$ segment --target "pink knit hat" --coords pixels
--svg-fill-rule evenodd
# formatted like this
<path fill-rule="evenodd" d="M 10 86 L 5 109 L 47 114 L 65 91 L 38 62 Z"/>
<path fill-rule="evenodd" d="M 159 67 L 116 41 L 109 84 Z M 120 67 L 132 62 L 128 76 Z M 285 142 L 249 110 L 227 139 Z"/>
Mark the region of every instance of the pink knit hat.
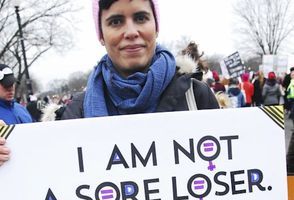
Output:
<path fill-rule="evenodd" d="M 92 0 L 93 14 L 95 26 L 97 35 L 99 40 L 102 38 L 102 35 L 100 31 L 100 25 L 99 20 L 100 22 L 99 15 L 99 11 L 100 13 L 99 6 L 99 0 Z M 150 1 L 153 5 L 154 8 L 153 13 L 155 17 L 156 25 L 156 29 L 158 33 L 159 31 L 159 13 L 158 4 L 158 0 L 150 0 Z"/>
<path fill-rule="evenodd" d="M 269 72 L 268 75 L 268 79 L 272 80 L 276 79 L 276 76 L 274 72 Z"/>

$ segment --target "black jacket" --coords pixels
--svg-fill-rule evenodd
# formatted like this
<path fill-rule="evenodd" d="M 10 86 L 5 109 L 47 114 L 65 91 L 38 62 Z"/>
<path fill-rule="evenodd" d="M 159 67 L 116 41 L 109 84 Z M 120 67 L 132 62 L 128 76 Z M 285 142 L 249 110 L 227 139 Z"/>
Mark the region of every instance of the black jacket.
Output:
<path fill-rule="evenodd" d="M 159 102 L 156 112 L 184 111 L 189 110 L 186 98 L 186 91 L 190 88 L 192 79 L 193 83 L 194 97 L 195 98 L 197 109 L 201 110 L 202 109 L 215 109 L 219 108 L 218 103 L 214 95 L 210 89 L 207 84 L 194 78 L 198 74 L 182 74 L 176 73 L 176 74 L 171 82 L 162 95 Z M 66 107 L 65 111 L 61 114 L 61 119 L 75 119 L 84 117 L 83 108 L 83 103 L 85 94 L 84 92 L 76 95 L 73 99 L 71 103 Z"/>

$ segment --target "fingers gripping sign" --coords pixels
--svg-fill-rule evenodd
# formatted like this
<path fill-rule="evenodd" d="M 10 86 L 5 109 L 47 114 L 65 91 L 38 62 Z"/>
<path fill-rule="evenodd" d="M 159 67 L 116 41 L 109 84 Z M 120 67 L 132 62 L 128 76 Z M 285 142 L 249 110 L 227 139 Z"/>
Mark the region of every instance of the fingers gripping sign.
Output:
<path fill-rule="evenodd" d="M 4 121 L 0 119 L 0 126 L 5 126 L 6 124 Z"/>
<path fill-rule="evenodd" d="M 6 147 L 5 146 L 6 141 L 5 139 L 0 137 L 0 166 L 4 164 L 4 162 L 6 162 L 9 158 L 9 153 L 10 153 L 8 148 Z M 0 120 L 0 127 L 3 126 L 7 125 L 6 124 L 3 120 Z"/>
<path fill-rule="evenodd" d="M 6 140 L 4 138 L 0 138 L 0 166 L 4 164 L 3 163 L 7 161 L 8 159 L 9 161 L 9 156 L 10 152 L 8 148 L 6 147 L 5 146 Z"/>

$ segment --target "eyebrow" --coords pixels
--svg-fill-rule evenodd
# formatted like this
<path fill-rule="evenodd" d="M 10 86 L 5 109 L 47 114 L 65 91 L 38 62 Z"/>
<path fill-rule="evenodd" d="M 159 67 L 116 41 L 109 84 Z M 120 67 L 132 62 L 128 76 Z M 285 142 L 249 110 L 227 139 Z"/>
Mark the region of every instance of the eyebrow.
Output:
<path fill-rule="evenodd" d="M 111 21 L 111 20 L 119 18 L 123 18 L 125 16 L 118 14 L 114 15 L 112 15 L 106 19 L 107 22 Z"/>
<path fill-rule="evenodd" d="M 134 13 L 134 16 L 139 15 L 143 15 L 141 14 L 146 15 L 150 16 L 151 14 L 151 13 L 144 11 L 141 11 Z"/>
<path fill-rule="evenodd" d="M 108 22 L 114 19 L 120 18 L 124 18 L 124 15 L 119 14 L 116 14 L 112 15 L 105 20 Z M 143 15 L 141 14 L 149 16 L 152 14 L 149 12 L 144 11 L 140 11 L 133 14 L 134 16 Z"/>

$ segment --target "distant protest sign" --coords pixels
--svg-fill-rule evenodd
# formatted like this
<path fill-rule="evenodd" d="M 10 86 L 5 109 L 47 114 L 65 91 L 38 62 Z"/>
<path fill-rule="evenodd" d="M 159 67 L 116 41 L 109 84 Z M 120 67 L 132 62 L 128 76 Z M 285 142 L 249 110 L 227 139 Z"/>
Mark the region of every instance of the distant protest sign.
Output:
<path fill-rule="evenodd" d="M 286 72 L 287 74 L 288 62 L 288 56 L 276 55 L 263 55 L 262 64 L 260 68 L 260 70 L 265 74 L 266 78 L 268 73 L 273 71 L 273 72 L 277 73 L 278 76 L 283 76 Z"/>
<path fill-rule="evenodd" d="M 218 199 L 251 200 L 272 199 L 287 200 L 287 185 L 283 114 L 282 107 L 269 107 L 255 108 L 229 109 L 132 115 L 60 121 L 44 123 L 24 124 L 13 126 L 1 127 L 0 136 L 7 138 L 7 146 L 12 150 L 11 159 L 0 168 L 0 199 L 7 200 L 124 200 L 130 199 L 147 200 L 156 200 L 202 199 L 213 200 Z"/>
<path fill-rule="evenodd" d="M 230 78 L 235 78 L 240 77 L 241 74 L 244 73 L 244 67 L 242 61 L 242 60 L 239 53 L 237 52 L 234 53 L 223 59 L 220 64 L 221 65 L 222 73 L 225 77 Z"/>

